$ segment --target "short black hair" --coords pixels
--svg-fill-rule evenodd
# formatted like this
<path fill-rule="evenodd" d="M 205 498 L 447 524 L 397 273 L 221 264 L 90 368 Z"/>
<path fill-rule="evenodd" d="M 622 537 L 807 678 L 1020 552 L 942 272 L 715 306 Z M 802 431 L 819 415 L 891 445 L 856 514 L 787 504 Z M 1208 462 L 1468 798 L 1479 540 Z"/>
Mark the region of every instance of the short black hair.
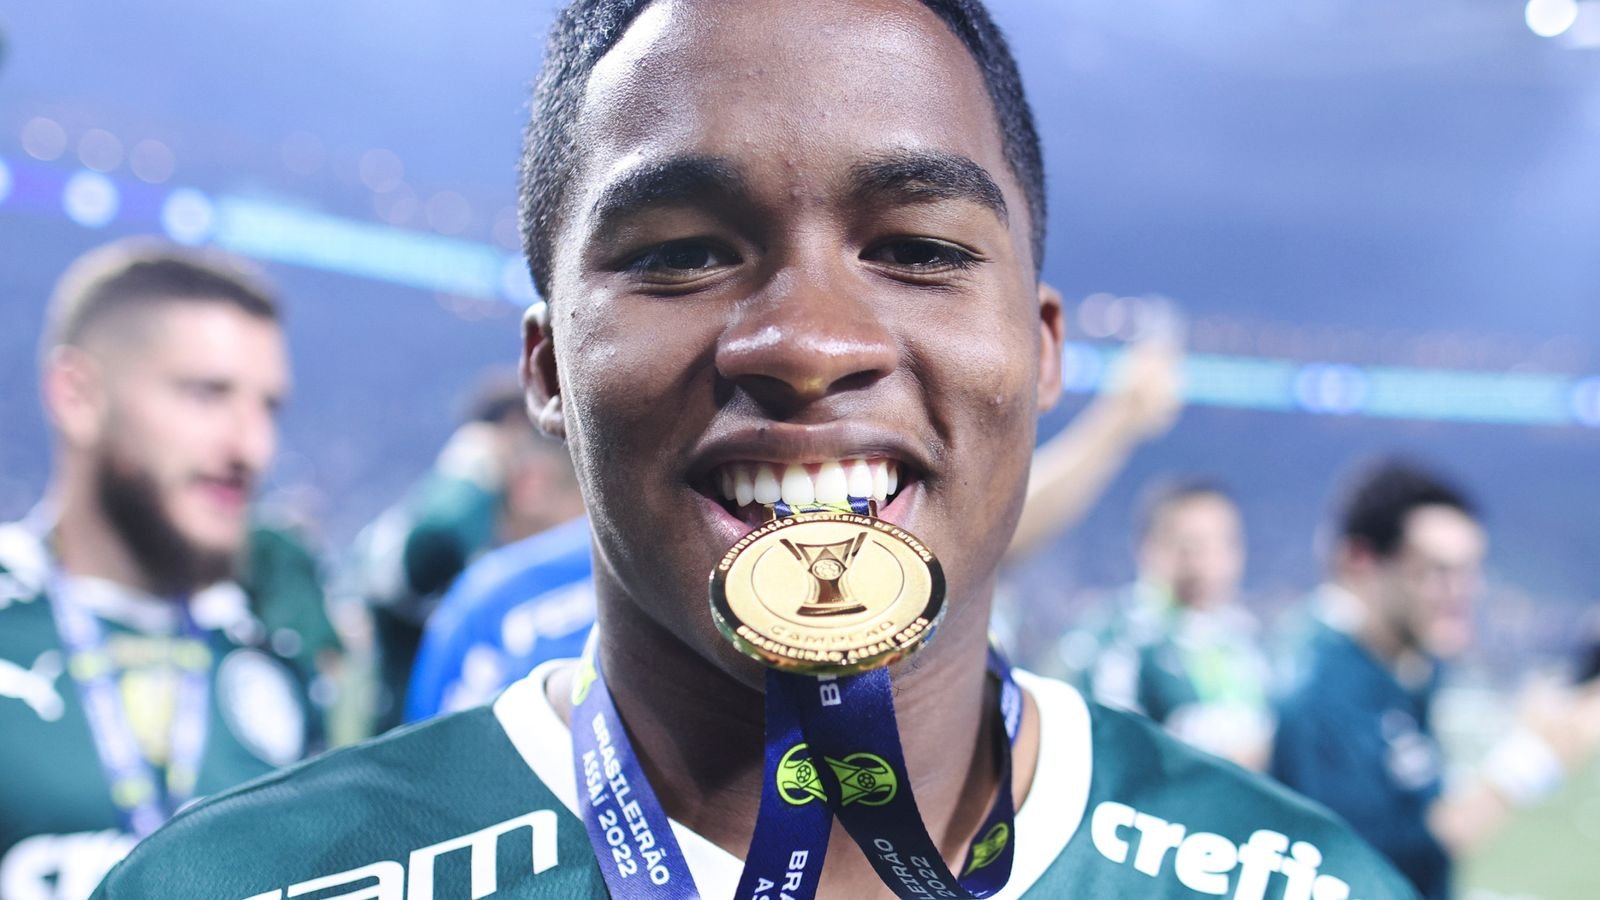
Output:
<path fill-rule="evenodd" d="M 1368 550 L 1380 558 L 1391 558 L 1400 549 L 1408 516 L 1419 507 L 1442 506 L 1454 509 L 1474 520 L 1480 518 L 1476 504 L 1463 490 L 1440 474 L 1415 461 L 1402 458 L 1385 458 L 1364 465 L 1349 482 L 1338 504 L 1337 518 L 1340 539 Z"/>
<path fill-rule="evenodd" d="M 177 301 L 225 303 L 266 321 L 279 322 L 282 314 L 275 295 L 260 274 L 242 259 L 217 251 L 188 248 L 156 238 L 140 237 L 124 239 L 97 247 L 76 259 L 58 281 L 48 304 L 42 350 L 79 343 L 94 326 L 111 315 Z"/>
<path fill-rule="evenodd" d="M 1202 497 L 1213 497 L 1221 500 L 1236 508 L 1238 504 L 1232 492 L 1220 481 L 1204 477 L 1189 476 L 1174 478 L 1164 478 L 1151 483 L 1141 491 L 1136 509 L 1136 536 L 1141 542 L 1147 538 L 1161 515 L 1178 504 Z"/>
<path fill-rule="evenodd" d="M 533 280 L 541 295 L 549 299 L 555 236 L 559 227 L 577 151 L 574 130 L 581 100 L 594 65 L 616 44 L 636 17 L 655 0 L 574 0 L 563 9 L 552 27 L 541 70 L 533 92 L 531 119 L 525 131 L 520 167 L 519 206 L 524 249 Z M 920 0 L 961 40 L 977 64 L 996 113 L 1007 163 L 1024 190 L 1030 217 L 1030 241 L 1036 269 L 1043 263 L 1046 199 L 1041 145 L 1016 62 L 1004 37 L 980 0 Z"/>

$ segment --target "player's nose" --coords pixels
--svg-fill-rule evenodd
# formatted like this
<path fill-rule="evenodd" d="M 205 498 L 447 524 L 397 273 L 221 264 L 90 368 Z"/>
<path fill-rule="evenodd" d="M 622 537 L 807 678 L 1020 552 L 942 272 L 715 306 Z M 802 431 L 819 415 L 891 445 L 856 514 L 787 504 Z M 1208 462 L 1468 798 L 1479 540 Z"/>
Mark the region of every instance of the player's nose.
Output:
<path fill-rule="evenodd" d="M 734 324 L 722 336 L 715 355 L 718 373 L 778 415 L 835 393 L 865 388 L 894 371 L 900 352 L 889 328 L 854 279 L 825 263 L 788 267 L 776 273 L 760 296 L 749 299 Z"/>

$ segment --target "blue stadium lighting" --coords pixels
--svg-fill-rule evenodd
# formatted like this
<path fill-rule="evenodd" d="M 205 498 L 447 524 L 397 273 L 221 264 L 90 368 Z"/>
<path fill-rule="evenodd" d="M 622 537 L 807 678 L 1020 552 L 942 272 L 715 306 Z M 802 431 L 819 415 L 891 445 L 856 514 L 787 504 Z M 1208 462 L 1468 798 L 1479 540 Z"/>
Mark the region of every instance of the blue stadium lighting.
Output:
<path fill-rule="evenodd" d="M 1600 376 L 1592 376 L 1578 381 L 1571 387 L 1570 405 L 1573 418 L 1582 425 L 1600 428 Z"/>
<path fill-rule="evenodd" d="M 1600 375 L 1579 380 L 1565 376 L 1521 373 L 1458 371 L 1402 367 L 1370 367 L 1325 363 L 1303 364 L 1289 360 L 1190 353 L 1184 364 L 1185 399 L 1190 405 L 1328 415 L 1358 415 L 1379 418 L 1513 425 L 1586 425 L 1600 428 Z M 1068 392 L 1090 393 L 1099 389 L 1123 351 L 1081 342 L 1069 342 L 1063 349 L 1063 385 Z"/>
<path fill-rule="evenodd" d="M 1566 377 L 1502 372 L 1473 372 L 1384 367 L 1373 367 L 1366 370 L 1372 384 L 1372 396 L 1363 413 L 1377 417 L 1527 425 L 1560 425 L 1572 421 L 1567 399 L 1572 379 Z"/>
<path fill-rule="evenodd" d="M 0 204 L 3 204 L 10 195 L 13 182 L 11 170 L 4 158 L 0 158 Z"/>
<path fill-rule="evenodd" d="M 98 172 L 84 170 L 75 173 L 66 181 L 62 195 L 63 208 L 67 216 L 73 221 L 86 228 L 102 228 L 116 218 L 120 203 L 119 191 L 111 179 Z"/>
<path fill-rule="evenodd" d="M 487 244 L 350 220 L 276 204 L 237 197 L 225 197 L 218 201 L 214 243 L 229 250 L 258 258 L 481 299 L 500 298 L 502 274 L 507 254 Z"/>
<path fill-rule="evenodd" d="M 506 257 L 502 267 L 500 285 L 502 296 L 508 301 L 519 306 L 527 306 L 537 301 L 539 297 L 525 260 L 520 255 L 511 255 Z"/>
<path fill-rule="evenodd" d="M 1288 360 L 1260 359 L 1209 354 L 1189 354 L 1184 366 L 1185 397 L 1192 403 L 1228 407 L 1273 411 L 1291 411 L 1295 409 L 1294 379 L 1300 364 Z"/>
<path fill-rule="evenodd" d="M 1294 393 L 1299 406 L 1308 412 L 1328 414 L 1348 414 L 1360 412 L 1370 394 L 1370 383 L 1364 372 L 1359 367 L 1343 364 L 1316 363 L 1304 366 L 1294 377 Z"/>
<path fill-rule="evenodd" d="M 1105 364 L 1105 356 L 1094 346 L 1078 342 L 1068 342 L 1063 349 L 1062 364 L 1062 375 L 1063 389 L 1069 392 L 1087 392 L 1095 390 L 1104 376 Z"/>

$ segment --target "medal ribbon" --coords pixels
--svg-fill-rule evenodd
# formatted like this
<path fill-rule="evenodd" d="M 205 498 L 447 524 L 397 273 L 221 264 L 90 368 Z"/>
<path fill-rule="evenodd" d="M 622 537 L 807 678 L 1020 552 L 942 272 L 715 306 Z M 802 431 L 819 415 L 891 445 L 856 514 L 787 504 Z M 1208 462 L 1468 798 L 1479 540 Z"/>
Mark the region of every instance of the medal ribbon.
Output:
<path fill-rule="evenodd" d="M 905 898 L 983 898 L 996 892 L 1008 881 L 1013 857 L 1014 812 L 1011 791 L 1011 751 L 1021 720 L 1022 696 L 1003 657 L 991 649 L 988 670 L 998 679 L 1005 738 L 1001 747 L 1000 790 L 970 847 L 959 879 L 945 865 L 917 810 L 896 726 L 889 675 L 886 668 L 839 678 L 804 676 L 768 669 L 764 709 L 765 746 L 761 803 L 735 900 L 809 900 L 814 896 L 836 813 L 887 886 Z M 612 898 L 699 898 L 699 893 L 666 815 L 644 774 L 606 684 L 592 635 L 574 682 L 571 732 L 579 807 L 600 868 Z M 868 514 L 868 501 L 852 497 L 848 511 Z M 779 516 L 812 510 L 776 505 Z"/>
<path fill-rule="evenodd" d="M 68 659 L 67 667 L 77 687 L 106 781 L 125 830 L 140 838 L 147 837 L 193 796 L 204 753 L 209 720 L 210 654 L 185 602 L 178 605 L 185 639 L 175 654 L 182 673 L 175 697 L 164 787 L 141 751 L 119 694 L 115 666 L 106 647 L 104 630 L 94 614 L 76 601 L 59 573 L 51 577 L 50 604 Z"/>
<path fill-rule="evenodd" d="M 781 691 L 767 697 L 767 708 L 790 706 L 798 718 L 811 755 L 826 761 L 815 769 L 833 810 L 886 885 L 901 898 L 982 898 L 992 896 L 1008 882 L 1014 853 L 1014 809 L 1011 789 L 1012 749 L 1020 727 L 1022 696 L 1003 658 L 991 648 L 988 669 L 1000 682 L 1000 701 L 1005 737 L 1000 748 L 1000 787 L 989 812 L 968 849 L 959 877 L 950 871 L 926 828 L 916 803 L 895 722 L 891 680 L 887 668 L 832 679 L 773 672 Z"/>

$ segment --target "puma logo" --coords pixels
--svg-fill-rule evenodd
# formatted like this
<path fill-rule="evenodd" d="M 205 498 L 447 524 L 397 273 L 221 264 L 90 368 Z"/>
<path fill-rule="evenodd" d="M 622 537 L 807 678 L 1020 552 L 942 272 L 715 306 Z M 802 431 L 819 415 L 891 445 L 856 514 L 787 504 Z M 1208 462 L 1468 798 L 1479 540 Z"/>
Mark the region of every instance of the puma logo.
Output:
<path fill-rule="evenodd" d="M 52 722 L 60 719 L 64 711 L 64 700 L 55 688 L 54 683 L 63 671 L 60 653 L 52 649 L 40 654 L 30 669 L 25 669 L 10 660 L 0 659 L 0 697 L 10 697 L 24 701 L 43 721 Z"/>

